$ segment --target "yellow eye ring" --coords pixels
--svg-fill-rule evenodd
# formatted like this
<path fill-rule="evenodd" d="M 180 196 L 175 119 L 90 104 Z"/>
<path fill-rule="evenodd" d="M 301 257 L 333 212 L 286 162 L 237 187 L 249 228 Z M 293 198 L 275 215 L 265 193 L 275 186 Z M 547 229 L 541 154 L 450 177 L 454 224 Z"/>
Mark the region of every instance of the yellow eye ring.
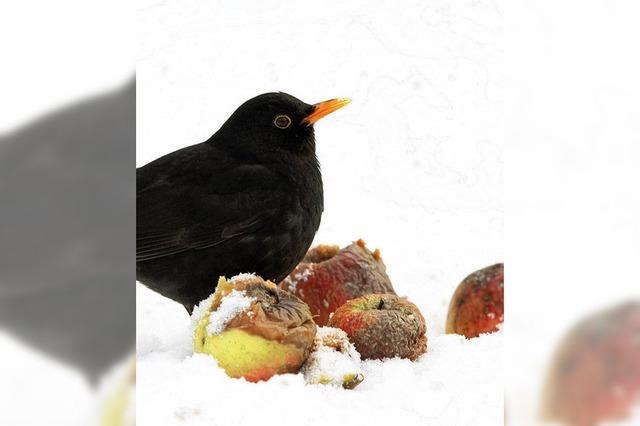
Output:
<path fill-rule="evenodd" d="M 290 126 L 292 121 L 291 120 L 287 115 L 276 115 L 274 119 L 274 125 L 279 128 L 281 129 L 285 129 L 289 127 Z"/>

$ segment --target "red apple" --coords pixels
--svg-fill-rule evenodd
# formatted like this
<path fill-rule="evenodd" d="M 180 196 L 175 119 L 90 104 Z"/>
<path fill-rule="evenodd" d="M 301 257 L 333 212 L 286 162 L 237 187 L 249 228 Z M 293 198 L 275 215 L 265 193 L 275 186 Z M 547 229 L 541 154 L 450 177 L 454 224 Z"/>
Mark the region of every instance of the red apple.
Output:
<path fill-rule="evenodd" d="M 365 242 L 361 239 L 342 249 L 335 245 L 321 245 L 311 249 L 300 264 L 279 284 L 280 288 L 290 292 L 301 298 L 309 307 L 314 317 L 314 321 L 319 325 L 326 325 L 330 314 L 349 300 L 367 294 L 378 293 L 395 294 L 384 264 L 381 258 L 379 249 L 372 252 L 366 248 Z"/>
<path fill-rule="evenodd" d="M 446 328 L 447 333 L 461 334 L 469 338 L 476 337 L 483 333 L 495 332 L 504 319 L 504 265 L 500 263 L 477 271 L 466 277 L 459 285 L 454 293 L 449 306 Z"/>
<path fill-rule="evenodd" d="M 622 420 L 629 416 L 632 409 L 640 404 L 640 302 L 625 304 L 587 318 L 574 327 L 562 341 L 552 361 L 543 397 L 542 415 L 546 420 L 562 422 L 569 425 L 581 426 L 600 424 L 605 422 Z"/>
<path fill-rule="evenodd" d="M 389 294 L 370 294 L 349 301 L 336 310 L 329 320 L 329 326 L 339 328 L 345 331 L 363 359 L 378 359 L 398 357 L 414 360 L 426 351 L 427 338 L 425 321 L 417 306 L 404 298 Z"/>

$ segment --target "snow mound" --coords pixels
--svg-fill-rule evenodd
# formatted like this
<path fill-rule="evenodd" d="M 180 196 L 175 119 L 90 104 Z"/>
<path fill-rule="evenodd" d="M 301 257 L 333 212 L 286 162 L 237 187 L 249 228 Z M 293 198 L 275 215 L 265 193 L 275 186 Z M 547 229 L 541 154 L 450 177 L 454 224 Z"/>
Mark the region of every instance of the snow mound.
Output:
<path fill-rule="evenodd" d="M 349 342 L 348 337 L 344 331 L 340 329 L 329 327 L 319 327 L 315 338 L 313 351 L 309 356 L 302 369 L 306 382 L 310 384 L 329 384 L 341 386 L 345 385 L 345 382 L 351 382 L 354 386 L 361 382 L 363 377 L 360 362 L 360 355 L 352 344 Z"/>

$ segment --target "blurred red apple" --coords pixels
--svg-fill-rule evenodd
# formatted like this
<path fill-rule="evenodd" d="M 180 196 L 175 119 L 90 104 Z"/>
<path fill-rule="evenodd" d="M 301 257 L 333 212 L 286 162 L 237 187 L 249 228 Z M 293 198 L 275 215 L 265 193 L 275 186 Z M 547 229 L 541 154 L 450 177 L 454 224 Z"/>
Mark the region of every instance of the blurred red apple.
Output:
<path fill-rule="evenodd" d="M 622 305 L 585 319 L 570 331 L 560 344 L 551 364 L 543 397 L 542 415 L 546 420 L 559 421 L 572 426 L 585 426 L 599 424 L 606 421 L 618 421 L 628 417 L 633 407 L 640 405 L 640 301 Z"/>

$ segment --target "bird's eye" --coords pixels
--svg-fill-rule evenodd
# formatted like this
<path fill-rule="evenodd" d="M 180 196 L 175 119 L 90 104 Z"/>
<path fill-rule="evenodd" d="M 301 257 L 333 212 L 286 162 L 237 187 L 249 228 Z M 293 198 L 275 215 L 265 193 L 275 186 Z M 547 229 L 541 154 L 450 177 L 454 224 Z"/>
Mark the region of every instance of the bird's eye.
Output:
<path fill-rule="evenodd" d="M 274 125 L 280 129 L 284 129 L 288 128 L 291 124 L 291 119 L 286 115 L 277 115 L 274 119 Z"/>

